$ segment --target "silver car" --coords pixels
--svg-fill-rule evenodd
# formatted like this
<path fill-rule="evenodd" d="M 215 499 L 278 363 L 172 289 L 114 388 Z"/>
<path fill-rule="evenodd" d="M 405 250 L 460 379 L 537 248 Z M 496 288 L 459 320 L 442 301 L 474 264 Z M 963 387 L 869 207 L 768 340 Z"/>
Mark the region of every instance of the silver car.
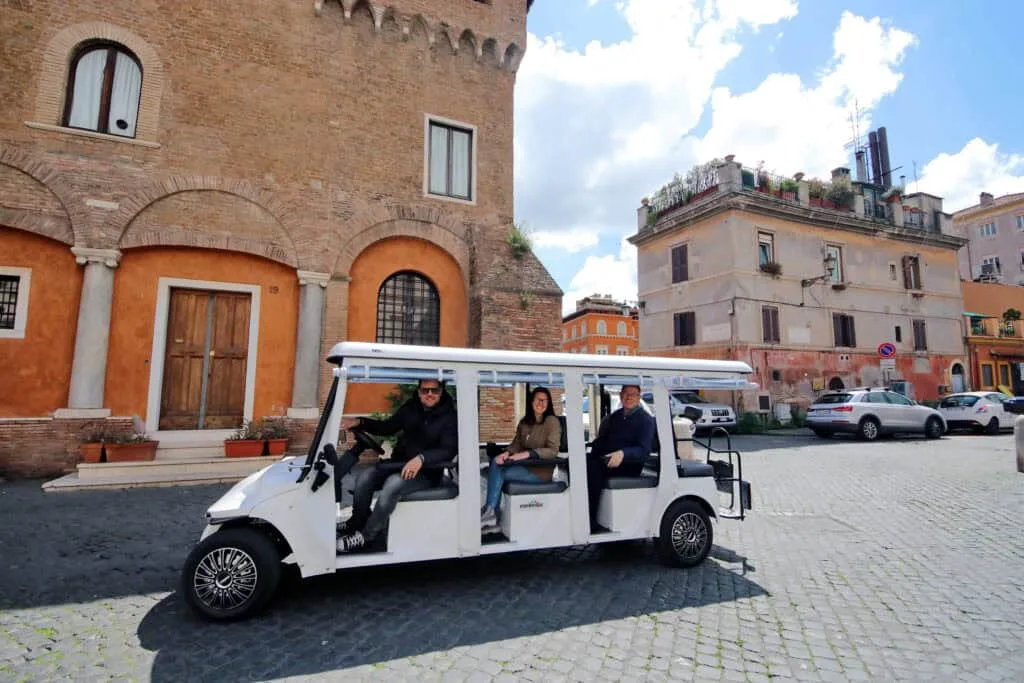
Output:
<path fill-rule="evenodd" d="M 701 412 L 700 417 L 695 420 L 695 427 L 696 431 L 709 430 L 714 427 L 722 427 L 726 429 L 735 428 L 737 424 L 736 414 L 732 407 L 724 404 L 712 403 L 693 391 L 671 391 L 670 396 L 670 403 L 672 416 L 682 416 L 687 406 L 691 406 Z M 642 396 L 644 401 L 653 405 L 654 399 L 652 392 L 645 392 Z"/>
<path fill-rule="evenodd" d="M 919 404 L 898 393 L 881 388 L 858 388 L 850 390 L 829 392 L 821 396 L 807 409 L 807 424 L 819 437 L 828 437 L 839 432 L 852 433 L 866 440 L 874 440 L 884 434 L 909 433 L 920 433 L 929 438 L 938 438 L 947 431 L 946 421 L 937 410 Z"/>

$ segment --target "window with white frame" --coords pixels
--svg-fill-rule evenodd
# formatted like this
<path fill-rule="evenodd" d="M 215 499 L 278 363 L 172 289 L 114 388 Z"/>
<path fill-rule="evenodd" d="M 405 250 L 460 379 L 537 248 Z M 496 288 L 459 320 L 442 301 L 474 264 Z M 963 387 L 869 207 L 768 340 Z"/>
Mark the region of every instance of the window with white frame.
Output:
<path fill-rule="evenodd" d="M 608 355 L 608 345 L 597 345 L 595 348 L 595 353 L 598 355 Z"/>
<path fill-rule="evenodd" d="M 605 321 L 599 320 L 596 324 L 596 335 L 607 335 L 607 327 Z"/>
<path fill-rule="evenodd" d="M 981 274 L 1001 274 L 1001 265 L 999 257 L 995 255 L 990 255 L 981 259 Z M 986 266 L 990 266 L 987 269 Z"/>
<path fill-rule="evenodd" d="M 629 347 L 620 345 L 616 347 L 616 355 L 621 356 L 629 356 Z"/>
<path fill-rule="evenodd" d="M 826 246 L 826 257 L 832 257 L 833 263 L 830 268 L 829 279 L 833 282 L 840 283 L 845 281 L 844 276 L 843 250 L 841 246 L 830 244 Z"/>
<path fill-rule="evenodd" d="M 1021 271 L 1024 271 L 1024 251 L 1021 251 L 1019 256 L 1020 262 L 1020 263 L 1019 267 Z"/>
<path fill-rule="evenodd" d="M 774 244 L 774 237 L 771 233 L 763 232 L 758 232 L 758 265 L 763 266 L 769 263 L 775 263 Z"/>
<path fill-rule="evenodd" d="M 467 201 L 473 201 L 474 165 L 474 132 L 472 128 L 431 119 L 428 123 L 427 144 L 427 192 L 432 195 L 452 198 Z"/>
<path fill-rule="evenodd" d="M 25 337 L 28 313 L 29 295 L 31 280 L 31 269 L 27 268 L 0 266 L 0 338 L 8 338 L 21 339 Z"/>
<path fill-rule="evenodd" d="M 979 235 L 982 237 L 992 237 L 996 235 L 997 231 L 996 225 L 993 221 L 988 223 L 982 224 L 979 228 Z"/>
<path fill-rule="evenodd" d="M 617 336 L 623 337 L 628 336 L 627 326 L 624 321 L 619 321 L 617 327 Z"/>
<path fill-rule="evenodd" d="M 586 337 L 588 333 L 587 330 L 587 323 L 586 321 L 582 321 L 581 326 L 581 337 Z"/>
<path fill-rule="evenodd" d="M 1016 217 L 1016 225 L 1019 231 L 1020 230 L 1024 230 L 1024 215 L 1019 215 L 1017 216 Z"/>

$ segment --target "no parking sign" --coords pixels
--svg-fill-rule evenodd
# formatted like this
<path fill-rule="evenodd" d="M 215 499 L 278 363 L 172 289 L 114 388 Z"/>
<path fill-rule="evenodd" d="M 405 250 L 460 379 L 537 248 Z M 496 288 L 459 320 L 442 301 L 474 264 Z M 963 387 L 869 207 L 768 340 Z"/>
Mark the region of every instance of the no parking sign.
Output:
<path fill-rule="evenodd" d="M 879 345 L 877 350 L 879 357 L 886 359 L 893 358 L 896 354 L 896 348 L 894 344 L 886 342 Z"/>

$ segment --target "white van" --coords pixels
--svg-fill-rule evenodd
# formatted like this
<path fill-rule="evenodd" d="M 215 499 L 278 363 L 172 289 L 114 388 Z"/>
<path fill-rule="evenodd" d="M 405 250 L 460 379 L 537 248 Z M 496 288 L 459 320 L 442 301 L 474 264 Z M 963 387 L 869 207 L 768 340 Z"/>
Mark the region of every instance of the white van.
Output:
<path fill-rule="evenodd" d="M 656 413 L 656 446 L 641 477 L 610 477 L 601 496 L 597 520 L 606 531 L 591 534 L 586 475 L 586 450 L 581 413 L 584 388 L 636 384 L 655 395 L 655 406 L 667 407 L 669 390 L 699 387 L 749 389 L 751 368 L 743 362 L 644 357 L 527 352 L 343 342 L 332 348 L 327 360 L 335 365 L 332 383 L 311 445 L 305 457 L 286 457 L 237 483 L 207 510 L 207 526 L 185 563 L 181 584 L 186 602 L 206 619 L 227 620 L 248 617 L 263 609 L 275 594 L 284 565 L 293 565 L 304 578 L 350 568 L 639 539 L 655 538 L 665 561 L 684 568 L 702 563 L 713 545 L 712 519 L 743 518 L 751 503 L 751 486 L 743 480 L 740 454 L 730 451 L 727 460 L 691 459 L 692 442 L 676 436 L 668 409 Z M 456 389 L 459 456 L 437 466 L 444 471 L 439 486 L 405 495 L 389 519 L 385 546 L 374 552 L 337 554 L 336 524 L 346 513 L 335 499 L 331 464 L 339 447 L 347 386 L 355 382 L 392 386 L 422 379 L 440 379 Z M 478 391 L 540 385 L 565 393 L 561 457 L 543 462 L 556 468 L 552 481 L 532 484 L 506 482 L 503 492 L 501 534 L 482 537 L 480 519 L 482 484 L 487 464 L 479 434 Z M 381 452 L 371 436 L 353 431 L 360 444 Z M 508 415 L 510 435 L 521 415 Z M 349 414 L 362 412 L 359 406 L 346 406 Z"/>

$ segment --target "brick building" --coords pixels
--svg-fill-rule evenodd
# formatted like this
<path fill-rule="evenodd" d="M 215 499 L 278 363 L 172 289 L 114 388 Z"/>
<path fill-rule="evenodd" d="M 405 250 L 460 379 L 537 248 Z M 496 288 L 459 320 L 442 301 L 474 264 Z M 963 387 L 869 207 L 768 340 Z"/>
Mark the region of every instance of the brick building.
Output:
<path fill-rule="evenodd" d="M 965 241 L 950 234 L 952 217 L 942 211 L 942 199 L 921 193 L 905 195 L 898 189 L 850 178 L 848 168 L 836 169 L 830 182 L 802 177 L 782 178 L 746 168 L 729 157 L 696 167 L 687 178 L 674 180 L 638 209 L 638 232 L 629 239 L 638 247 L 640 353 L 742 360 L 751 364 L 762 393 L 746 392 L 733 398 L 741 410 L 771 409 L 775 403 L 806 404 L 825 389 L 908 381 L 916 399 L 935 399 L 951 382 L 955 369 L 963 370 L 962 304 L 956 254 Z M 879 345 L 890 342 L 896 350 L 891 358 L 880 358 Z"/>
<path fill-rule="evenodd" d="M 327 388 L 323 350 L 338 339 L 558 350 L 561 290 L 531 252 L 516 259 L 506 241 L 513 218 L 513 88 L 526 41 L 527 0 L 365 0 L 211 3 L 174 9 L 154 0 L 124 3 L 37 1 L 5 3 L 0 22 L 5 41 L 0 84 L 0 375 L 0 475 L 49 475 L 74 468 L 81 430 L 135 419 L 165 447 L 197 439 L 216 444 L 243 419 L 285 414 L 299 434 L 291 446 L 300 448 Z M 352 390 L 346 409 L 357 413 L 386 407 L 380 392 Z"/>
<path fill-rule="evenodd" d="M 561 351 L 569 353 L 579 353 L 605 355 L 636 355 L 638 346 L 637 331 L 638 327 L 636 306 L 627 303 L 614 301 L 611 297 L 595 294 L 576 301 L 576 310 L 562 318 Z"/>

